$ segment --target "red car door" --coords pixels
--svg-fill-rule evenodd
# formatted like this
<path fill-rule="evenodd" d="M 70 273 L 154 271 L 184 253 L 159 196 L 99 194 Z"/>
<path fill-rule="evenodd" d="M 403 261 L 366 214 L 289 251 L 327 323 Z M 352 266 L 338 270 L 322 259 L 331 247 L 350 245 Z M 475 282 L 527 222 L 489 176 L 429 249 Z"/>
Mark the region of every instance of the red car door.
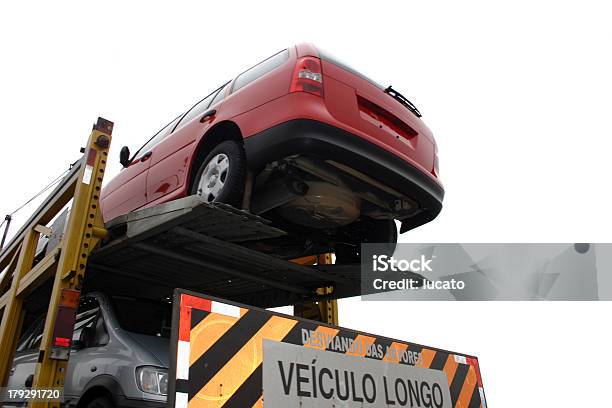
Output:
<path fill-rule="evenodd" d="M 180 120 L 176 128 L 163 142 L 156 145 L 152 150 L 151 163 L 147 177 L 147 204 L 156 204 L 185 195 L 182 188 L 188 182 L 187 178 L 191 156 L 196 148 L 195 143 L 207 130 L 213 123 L 217 112 L 220 108 L 220 102 L 224 97 L 226 84 L 212 93 L 192 107 Z M 203 116 L 208 113 L 212 114 L 202 121 Z M 189 195 L 189 186 L 187 186 L 186 195 Z"/>
<path fill-rule="evenodd" d="M 143 157 L 136 158 L 114 178 L 102 191 L 101 205 L 103 212 L 104 221 L 107 222 L 119 216 L 143 206 L 146 202 L 146 177 L 149 166 L 149 157 Z"/>
<path fill-rule="evenodd" d="M 153 153 L 152 148 L 164 138 L 178 122 L 179 118 L 177 118 L 166 126 L 156 134 L 143 146 L 138 150 L 128 166 L 122 169 L 118 175 L 103 189 L 101 197 L 101 204 L 103 212 L 104 221 L 107 222 L 119 216 L 135 210 L 145 205 L 147 201 L 146 193 L 147 179 L 147 174 L 150 166 Z"/>

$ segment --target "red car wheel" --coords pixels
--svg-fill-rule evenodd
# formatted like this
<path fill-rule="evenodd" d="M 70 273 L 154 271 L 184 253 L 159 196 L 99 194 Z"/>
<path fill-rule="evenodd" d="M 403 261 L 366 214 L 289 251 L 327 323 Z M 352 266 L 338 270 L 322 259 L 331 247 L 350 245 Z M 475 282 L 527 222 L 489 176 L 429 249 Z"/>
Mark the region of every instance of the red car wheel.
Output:
<path fill-rule="evenodd" d="M 234 141 L 224 141 L 211 150 L 202 163 L 195 176 L 191 191 L 191 194 L 195 194 L 200 195 L 205 202 L 223 202 L 234 206 L 239 207 L 241 203 L 243 194 L 246 175 L 246 156 L 244 150 L 240 144 Z"/>

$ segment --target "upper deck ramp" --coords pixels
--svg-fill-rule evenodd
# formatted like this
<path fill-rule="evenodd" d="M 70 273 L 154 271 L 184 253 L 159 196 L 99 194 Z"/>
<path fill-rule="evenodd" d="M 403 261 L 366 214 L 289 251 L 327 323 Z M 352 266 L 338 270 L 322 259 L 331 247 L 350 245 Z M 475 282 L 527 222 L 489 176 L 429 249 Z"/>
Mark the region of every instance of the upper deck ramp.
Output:
<path fill-rule="evenodd" d="M 195 195 L 127 214 L 108 223 L 109 237 L 90 257 L 86 278 L 87 290 L 98 289 L 130 293 L 137 284 L 139 293 L 145 288 L 148 296 L 161 296 L 178 286 L 261 307 L 271 307 L 311 301 L 320 297 L 316 288 L 333 287 L 333 298 L 360 295 L 359 265 L 326 265 L 304 266 L 260 252 L 247 246 L 257 241 L 285 236 L 285 232 L 275 227 L 266 219 L 221 203 L 205 203 Z"/>

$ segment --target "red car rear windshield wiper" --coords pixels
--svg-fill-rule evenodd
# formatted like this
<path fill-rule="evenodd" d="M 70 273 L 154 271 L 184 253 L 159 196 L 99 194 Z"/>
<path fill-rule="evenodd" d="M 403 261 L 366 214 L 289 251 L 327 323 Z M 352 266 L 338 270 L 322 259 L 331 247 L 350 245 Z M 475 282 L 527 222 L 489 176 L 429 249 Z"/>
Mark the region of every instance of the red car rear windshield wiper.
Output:
<path fill-rule="evenodd" d="M 396 90 L 390 85 L 383 91 L 395 99 L 408 109 L 418 117 L 422 117 L 422 115 L 413 103 L 400 93 Z"/>

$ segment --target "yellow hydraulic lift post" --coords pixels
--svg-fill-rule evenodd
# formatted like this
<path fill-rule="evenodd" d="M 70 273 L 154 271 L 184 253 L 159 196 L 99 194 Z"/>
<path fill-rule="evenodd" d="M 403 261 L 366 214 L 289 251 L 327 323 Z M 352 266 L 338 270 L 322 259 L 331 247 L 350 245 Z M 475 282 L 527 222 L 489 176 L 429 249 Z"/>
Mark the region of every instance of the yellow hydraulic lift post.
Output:
<path fill-rule="evenodd" d="M 25 230 L 25 234 L 19 246 L 7 248 L 7 252 L 0 257 L 0 264 L 8 266 L 0 284 L 0 289 L 7 287 L 10 278 L 10 288 L 0 299 L 0 308 L 3 312 L 0 327 L 0 379 L 4 385 L 11 367 L 16 343 L 23 317 L 23 301 L 34 289 L 50 278 L 54 281 L 32 387 L 59 388 L 63 386 L 70 350 L 74 320 L 89 254 L 106 234 L 99 205 L 99 197 L 111 140 L 113 123 L 98 117 L 84 151 L 84 155 L 79 168 L 69 183 L 50 201 L 43 203 L 41 212 Z M 59 213 L 71 198 L 72 202 L 65 231 L 59 245 L 33 267 L 33 262 L 39 234 L 50 232 L 44 225 Z M 52 403 L 30 402 L 29 406 L 40 407 L 44 406 L 59 407 L 59 402 Z M 10 255 L 12 261 L 4 262 Z"/>
<path fill-rule="evenodd" d="M 294 315 L 300 317 L 306 318 L 334 325 L 339 325 L 338 310 L 338 304 L 336 299 L 331 300 L 321 300 L 314 302 L 294 305 Z M 316 264 L 320 265 L 327 264 L 333 264 L 332 253 L 327 253 L 316 256 L 306 257 L 293 260 L 293 262 L 305 265 L 311 265 Z M 324 287 L 317 289 L 317 294 L 323 296 L 333 293 L 333 287 Z"/>

